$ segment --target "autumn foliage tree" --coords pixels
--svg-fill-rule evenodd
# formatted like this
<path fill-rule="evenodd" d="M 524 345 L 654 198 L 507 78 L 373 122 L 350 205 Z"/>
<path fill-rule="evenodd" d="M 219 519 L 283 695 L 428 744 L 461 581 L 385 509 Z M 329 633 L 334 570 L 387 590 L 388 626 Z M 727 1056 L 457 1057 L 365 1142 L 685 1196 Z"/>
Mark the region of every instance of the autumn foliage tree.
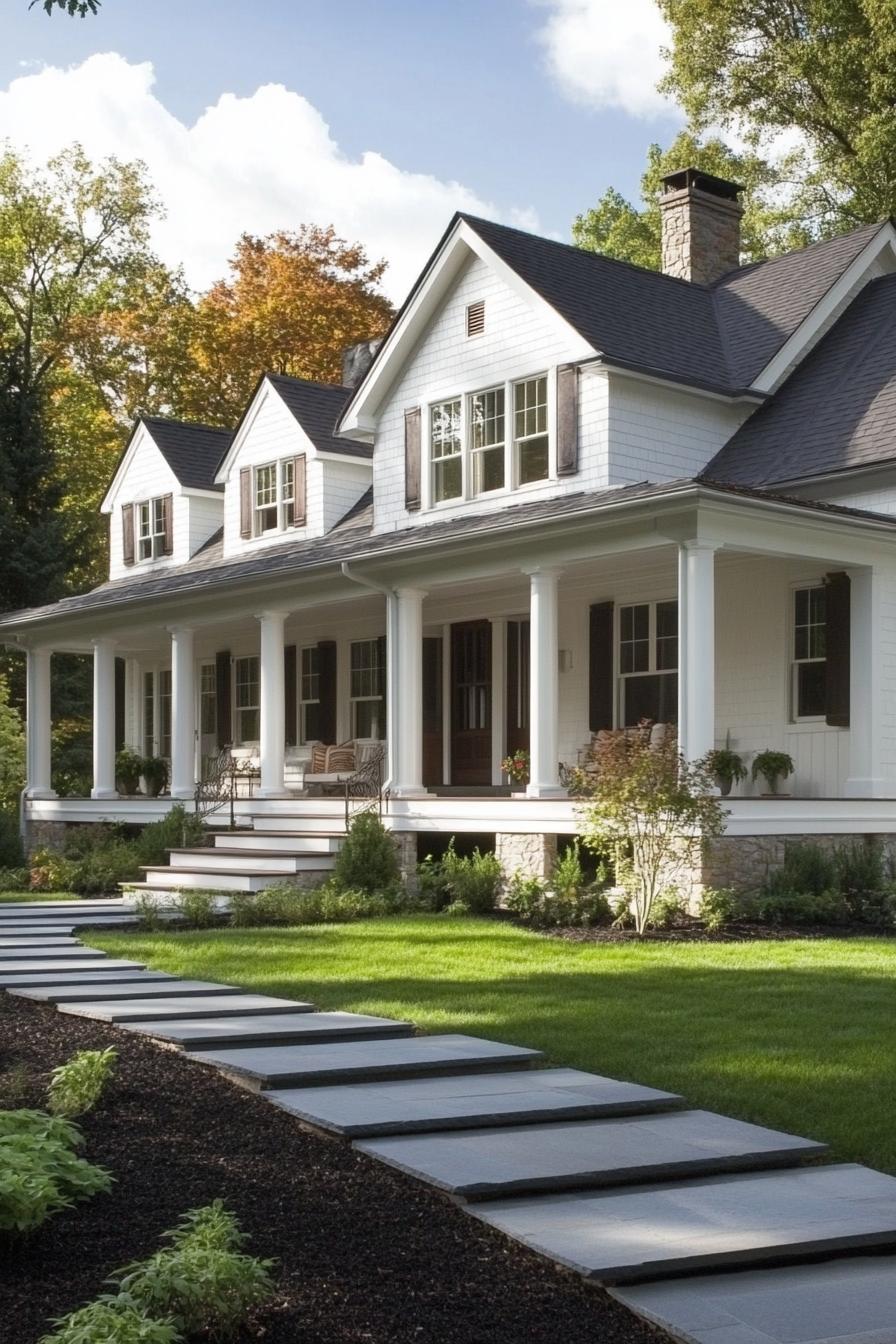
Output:
<path fill-rule="evenodd" d="M 228 278 L 221 280 L 198 300 L 189 344 L 187 384 L 177 399 L 177 412 L 187 418 L 231 427 L 238 419 L 261 372 L 271 371 L 328 383 L 340 382 L 342 352 L 350 345 L 383 335 L 394 311 L 378 287 L 386 262 L 370 262 L 362 245 L 338 238 L 334 228 L 308 225 L 292 232 L 280 231 L 263 238 L 245 234 L 239 239 Z"/>

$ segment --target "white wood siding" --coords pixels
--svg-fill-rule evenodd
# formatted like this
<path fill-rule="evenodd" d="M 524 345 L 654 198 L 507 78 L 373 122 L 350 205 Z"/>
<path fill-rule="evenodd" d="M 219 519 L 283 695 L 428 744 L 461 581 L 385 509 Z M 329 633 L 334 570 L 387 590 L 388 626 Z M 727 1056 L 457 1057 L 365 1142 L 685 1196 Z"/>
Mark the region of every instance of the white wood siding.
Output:
<path fill-rule="evenodd" d="M 189 558 L 188 500 L 180 493 L 179 484 L 163 456 L 145 429 L 141 427 L 134 441 L 130 463 L 110 504 L 110 579 L 117 579 L 132 573 L 159 570 L 186 562 Z M 122 506 L 173 493 L 173 555 L 149 561 L 137 561 L 134 566 L 126 566 L 123 561 Z M 135 551 L 137 546 L 138 523 L 135 518 Z"/>
<path fill-rule="evenodd" d="M 200 495 L 188 495 L 188 546 L 190 556 L 194 555 L 222 525 L 224 513 L 224 498 L 223 493 L 216 499 Z"/>
<path fill-rule="evenodd" d="M 685 391 L 680 392 L 632 378 L 611 374 L 609 400 L 609 464 L 607 485 L 624 485 L 646 481 L 660 482 L 693 477 L 701 471 L 747 417 L 751 407 L 730 404 Z"/>

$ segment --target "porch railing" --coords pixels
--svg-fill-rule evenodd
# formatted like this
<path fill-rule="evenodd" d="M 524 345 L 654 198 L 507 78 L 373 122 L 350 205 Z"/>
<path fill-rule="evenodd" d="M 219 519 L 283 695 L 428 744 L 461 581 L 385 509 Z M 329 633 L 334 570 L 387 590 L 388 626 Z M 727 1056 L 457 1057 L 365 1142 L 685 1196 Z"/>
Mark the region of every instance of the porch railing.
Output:
<path fill-rule="evenodd" d="M 385 757 L 385 752 L 380 748 L 369 753 L 363 763 L 350 775 L 344 780 L 345 814 L 345 826 L 347 832 L 354 818 L 366 813 L 371 813 L 382 819 L 384 805 L 388 798 L 388 791 L 383 789 L 383 776 Z"/>
<path fill-rule="evenodd" d="M 216 758 L 212 758 L 203 778 L 197 785 L 194 797 L 195 814 L 204 819 L 225 807 L 229 807 L 229 825 L 231 830 L 235 829 L 235 804 L 237 797 L 250 795 L 260 776 L 259 767 L 249 758 L 235 758 L 230 747 L 226 745 Z M 245 793 L 240 790 L 240 783 L 246 786 Z"/>

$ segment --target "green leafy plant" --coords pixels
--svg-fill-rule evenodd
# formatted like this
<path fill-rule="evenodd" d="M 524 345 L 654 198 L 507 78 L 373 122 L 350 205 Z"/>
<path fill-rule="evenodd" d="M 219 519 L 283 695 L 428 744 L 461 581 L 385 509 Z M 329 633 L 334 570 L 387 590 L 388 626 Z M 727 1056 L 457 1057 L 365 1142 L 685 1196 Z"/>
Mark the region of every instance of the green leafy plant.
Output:
<path fill-rule="evenodd" d="M 143 757 L 141 773 L 145 783 L 147 792 L 150 796 L 157 796 L 162 793 L 168 782 L 169 771 L 168 762 L 164 758 L 156 756 Z"/>
<path fill-rule="evenodd" d="M 44 1336 L 38 1344 L 179 1344 L 183 1337 L 172 1321 L 153 1319 L 123 1298 L 104 1297 L 54 1321 L 55 1332 Z"/>
<path fill-rule="evenodd" d="M 717 932 L 733 919 L 737 910 L 737 903 L 734 893 L 729 889 L 704 888 L 701 898 L 699 912 L 700 917 L 706 929 L 711 932 Z"/>
<path fill-rule="evenodd" d="M 751 777 L 754 782 L 761 777 L 766 781 L 769 793 L 777 796 L 779 781 L 791 775 L 794 770 L 794 763 L 791 756 L 784 752 L 767 750 L 760 753 L 754 758 L 751 769 Z"/>
<path fill-rule="evenodd" d="M 162 1234 L 173 1246 L 182 1247 L 186 1246 L 222 1250 L 236 1250 L 243 1246 L 249 1237 L 240 1228 L 235 1214 L 227 1208 L 221 1199 L 216 1199 L 209 1205 L 189 1210 L 182 1218 L 177 1227 Z"/>
<path fill-rule="evenodd" d="M 134 911 L 141 930 L 145 932 L 155 932 L 162 928 L 164 922 L 162 918 L 162 907 L 159 902 L 145 892 L 138 892 L 134 904 Z"/>
<path fill-rule="evenodd" d="M 73 1117 L 86 1113 L 95 1107 L 114 1072 L 118 1056 L 117 1050 L 111 1046 L 103 1050 L 83 1050 L 78 1052 L 68 1061 L 52 1071 L 48 1095 L 49 1108 L 55 1115 Z"/>
<path fill-rule="evenodd" d="M 219 919 L 216 909 L 215 898 L 211 892 L 199 889 L 184 888 L 177 892 L 171 908 L 193 929 L 203 929 L 211 927 L 218 923 Z"/>
<path fill-rule="evenodd" d="M 448 905 L 444 907 L 441 913 L 452 918 L 459 918 L 467 916 L 472 913 L 470 907 L 465 901 L 457 899 L 452 901 Z"/>
<path fill-rule="evenodd" d="M 30 872 L 25 868 L 0 868 L 0 892 L 23 892 L 28 890 L 30 883 Z"/>
<path fill-rule="evenodd" d="M 734 783 L 739 783 L 747 777 L 747 769 L 741 756 L 730 748 L 726 739 L 726 747 L 712 750 L 707 754 L 706 763 L 709 770 L 712 774 L 723 796 L 728 796 Z"/>
<path fill-rule="evenodd" d="M 480 851 L 478 847 L 468 856 L 459 855 L 455 849 L 455 842 L 453 837 L 444 853 L 439 859 L 428 856 L 418 867 L 418 881 L 422 906 L 439 911 L 455 901 L 462 901 L 472 914 L 487 914 L 494 908 L 503 879 L 503 870 L 495 854 Z"/>
<path fill-rule="evenodd" d="M 123 747 L 116 755 L 115 764 L 116 786 L 119 792 L 125 795 L 132 795 L 138 793 L 143 764 L 143 757 L 129 747 Z"/>
<path fill-rule="evenodd" d="M 399 890 L 377 892 L 341 889 L 331 882 L 315 888 L 306 889 L 286 884 L 273 885 L 255 894 L 237 893 L 231 900 L 231 923 L 237 927 L 297 926 L 325 923 L 340 923 L 398 913 L 415 908 L 415 902 L 408 894 Z"/>
<path fill-rule="evenodd" d="M 0 811 L 0 867 L 17 869 L 22 866 L 24 859 L 24 853 L 19 828 L 18 816 L 10 811 Z"/>
<path fill-rule="evenodd" d="M 401 884 L 398 859 L 393 841 L 377 816 L 371 813 L 362 813 L 351 822 L 345 839 L 337 855 L 333 872 L 333 882 L 338 888 L 374 892 L 394 891 Z"/>
<path fill-rule="evenodd" d="M 0 1233 L 23 1235 L 31 1232 L 53 1215 L 81 1200 L 111 1188 L 110 1174 L 78 1156 L 73 1150 L 82 1140 L 79 1131 L 66 1120 L 37 1111 L 0 1111 Z"/>
<path fill-rule="evenodd" d="M 678 892 L 667 890 L 655 900 L 650 917 L 650 924 L 652 928 L 665 931 L 670 930 L 681 924 L 686 916 L 687 910 L 684 900 Z"/>

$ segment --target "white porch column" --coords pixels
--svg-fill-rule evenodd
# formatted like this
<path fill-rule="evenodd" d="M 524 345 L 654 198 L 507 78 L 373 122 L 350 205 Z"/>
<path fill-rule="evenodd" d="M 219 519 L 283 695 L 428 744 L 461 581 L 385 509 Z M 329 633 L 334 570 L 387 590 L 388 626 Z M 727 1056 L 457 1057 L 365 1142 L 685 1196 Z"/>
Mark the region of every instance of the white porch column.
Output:
<path fill-rule="evenodd" d="M 499 786 L 504 782 L 501 767 L 506 736 L 506 676 L 507 618 L 491 618 L 492 685 L 491 690 L 491 785 Z"/>
<path fill-rule="evenodd" d="M 257 792 L 258 797 L 276 797 L 285 795 L 285 680 L 284 657 L 284 626 L 287 612 L 273 610 L 263 612 L 258 616 L 260 627 L 260 786 Z"/>
<path fill-rule="evenodd" d="M 51 691 L 51 651 L 47 649 L 28 649 L 26 667 L 26 775 L 27 797 L 35 799 L 56 797 L 51 781 L 51 730 L 52 726 Z"/>
<path fill-rule="evenodd" d="M 679 616 L 678 729 L 680 750 L 688 761 L 698 760 L 714 747 L 715 731 L 715 614 L 714 578 L 715 545 L 694 540 L 682 543 L 679 548 L 678 591 Z"/>
<path fill-rule="evenodd" d="M 526 789 L 530 797 L 566 796 L 559 783 L 558 758 L 559 679 L 558 670 L 558 583 L 560 570 L 545 568 L 530 571 L 530 781 Z"/>
<path fill-rule="evenodd" d="M 422 714 L 423 710 L 423 682 L 422 678 L 423 638 L 422 606 L 426 591 L 409 587 L 396 589 L 394 595 L 395 607 L 396 648 L 386 674 L 394 677 L 391 705 L 394 711 L 387 729 L 394 744 L 392 759 L 392 793 L 398 796 L 422 796 L 427 794 L 422 782 L 423 764 Z"/>
<path fill-rule="evenodd" d="M 94 653 L 93 742 L 93 786 L 90 797 L 101 799 L 117 798 L 115 782 L 115 642 L 110 639 L 97 639 L 93 641 Z"/>
<path fill-rule="evenodd" d="M 850 587 L 850 687 L 849 772 L 845 788 L 848 797 L 884 797 L 892 792 L 892 782 L 885 779 L 881 756 L 883 733 L 881 621 L 881 583 L 879 573 L 870 567 L 849 569 Z"/>
<path fill-rule="evenodd" d="M 170 793 L 173 798 L 193 798 L 195 791 L 196 689 L 195 683 L 194 632 L 190 627 L 175 627 L 170 629 L 171 641 L 172 689 L 172 732 Z"/>

